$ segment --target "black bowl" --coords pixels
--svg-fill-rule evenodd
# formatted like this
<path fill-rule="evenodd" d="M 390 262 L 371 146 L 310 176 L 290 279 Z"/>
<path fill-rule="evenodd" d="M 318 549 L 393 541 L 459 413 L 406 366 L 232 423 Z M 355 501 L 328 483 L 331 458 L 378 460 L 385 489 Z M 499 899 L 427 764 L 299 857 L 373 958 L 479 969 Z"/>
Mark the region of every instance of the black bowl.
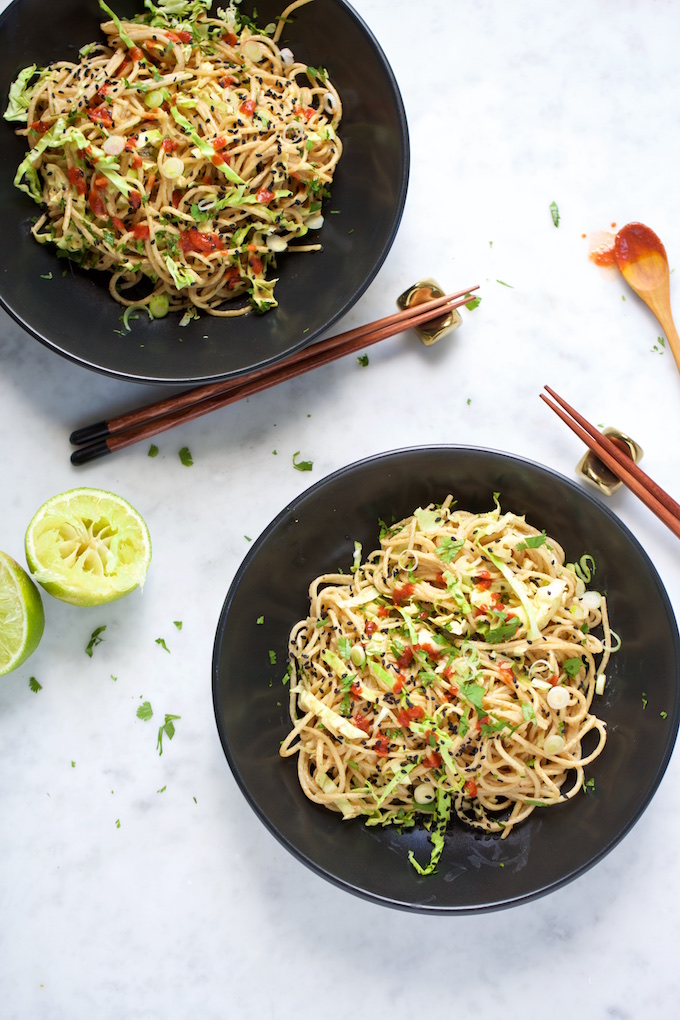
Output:
<path fill-rule="evenodd" d="M 213 663 L 213 695 L 218 731 L 228 761 L 244 795 L 271 833 L 302 862 L 341 888 L 388 906 L 431 913 L 467 913 L 505 907 L 548 893 L 580 875 L 610 851 L 639 818 L 660 783 L 675 743 L 680 713 L 680 641 L 673 612 L 659 576 L 638 541 L 608 509 L 576 485 L 545 467 L 503 453 L 471 448 L 441 446 L 390 452 L 352 465 L 325 478 L 289 504 L 262 534 L 244 561 L 228 592 L 217 630 Z M 299 787 L 295 760 L 279 758 L 279 744 L 289 730 L 287 687 L 282 686 L 289 630 L 308 610 L 308 585 L 317 574 L 351 566 L 355 539 L 366 552 L 376 547 L 379 520 L 400 519 L 430 502 L 440 502 L 451 491 L 462 508 L 477 512 L 493 509 L 493 492 L 499 492 L 502 508 L 518 513 L 563 544 L 569 561 L 589 552 L 596 561 L 595 586 L 607 592 L 610 620 L 623 645 L 607 667 L 607 685 L 596 711 L 609 725 L 604 753 L 586 770 L 595 787 L 562 805 L 532 815 L 504 840 L 452 823 L 436 874 L 420 878 L 408 861 L 409 848 L 423 861 L 429 856 L 426 832 L 368 828 L 359 819 L 348 822 L 307 800 Z"/>
<path fill-rule="evenodd" d="M 324 252 L 279 258 L 278 308 L 263 316 L 252 315 L 225 321 L 207 315 L 180 328 L 178 314 L 151 323 L 146 317 L 135 320 L 131 332 L 120 336 L 122 308 L 108 295 L 108 274 L 81 271 L 58 259 L 54 250 L 35 242 L 28 231 L 39 207 L 13 186 L 14 173 L 27 148 L 8 121 L 0 126 L 0 150 L 3 172 L 0 176 L 0 221 L 4 227 L 0 252 L 0 299 L 9 313 L 29 332 L 55 351 L 84 366 L 110 375 L 149 383 L 199 383 L 235 376 L 252 368 L 274 362 L 311 343 L 351 308 L 377 274 L 395 237 L 405 202 L 409 164 L 408 129 L 399 90 L 389 65 L 374 36 L 345 0 L 316 0 L 296 12 L 284 32 L 282 44 L 291 46 L 297 58 L 328 69 L 343 100 L 344 116 L 341 128 L 344 150 L 326 207 L 339 212 L 328 216 L 319 237 Z M 102 37 L 99 24 L 106 19 L 95 0 L 15 0 L 0 18 L 0 101 L 4 108 L 9 86 L 21 68 L 35 62 L 39 67 L 53 59 L 75 59 L 79 46 Z M 260 26 L 274 20 L 286 5 L 280 0 L 244 0 L 243 11 L 252 14 L 254 6 Z M 128 17 L 143 10 L 142 0 L 114 0 L 115 12 Z"/>

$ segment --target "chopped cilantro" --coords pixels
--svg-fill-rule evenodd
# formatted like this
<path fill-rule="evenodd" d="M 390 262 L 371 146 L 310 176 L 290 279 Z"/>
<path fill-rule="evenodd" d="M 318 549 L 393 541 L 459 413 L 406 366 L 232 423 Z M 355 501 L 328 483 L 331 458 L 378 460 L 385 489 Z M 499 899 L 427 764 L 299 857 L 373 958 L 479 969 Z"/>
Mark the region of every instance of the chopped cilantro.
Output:
<path fill-rule="evenodd" d="M 181 631 L 182 629 L 183 624 L 181 620 L 176 620 L 172 622 L 174 623 L 174 625 L 177 629 L 177 630 Z"/>
<path fill-rule="evenodd" d="M 263 615 L 262 615 L 257 618 L 256 623 L 259 625 L 264 624 L 264 619 L 265 619 Z"/>
<path fill-rule="evenodd" d="M 178 715 L 165 714 L 165 718 L 164 722 L 159 728 L 158 732 L 157 747 L 160 756 L 163 752 L 163 748 L 162 744 L 164 734 L 171 741 L 175 733 L 174 721 L 182 718 Z"/>
<path fill-rule="evenodd" d="M 369 358 L 367 354 L 362 354 L 357 357 L 358 363 L 363 367 L 367 367 L 369 363 Z"/>
<path fill-rule="evenodd" d="M 163 638 L 159 637 L 160 638 L 155 639 L 155 643 L 162 647 L 164 650 L 170 654 L 170 651 L 166 644 L 165 640 Z"/>
<path fill-rule="evenodd" d="M 544 530 L 540 535 L 534 536 L 530 536 L 516 544 L 517 550 L 533 549 L 538 548 L 544 544 L 548 539 Z"/>
<path fill-rule="evenodd" d="M 270 664 L 274 665 L 275 664 L 276 664 L 277 659 L 275 651 L 270 649 L 268 653 Z"/>
<path fill-rule="evenodd" d="M 188 467 L 192 466 L 194 462 L 190 451 L 188 447 L 182 447 L 179 452 L 179 456 L 180 460 L 183 465 Z"/>
<path fill-rule="evenodd" d="M 36 693 L 41 690 L 42 690 L 42 686 L 39 682 L 35 677 L 31 676 L 28 681 L 29 687 L 32 692 Z"/>
<path fill-rule="evenodd" d="M 465 307 L 470 311 L 474 310 L 478 307 L 481 302 L 481 297 L 477 296 L 473 297 L 470 297 L 470 300 L 465 302 Z"/>
<path fill-rule="evenodd" d="M 571 677 L 575 677 L 580 671 L 583 665 L 582 660 L 578 657 L 566 659 L 563 665 L 564 672 Z"/>
<path fill-rule="evenodd" d="M 550 203 L 550 210 L 553 223 L 555 227 L 558 227 L 560 219 L 560 216 L 557 204 L 554 201 Z"/>
<path fill-rule="evenodd" d="M 136 715 L 140 720 L 147 721 L 153 717 L 153 711 L 150 702 L 146 701 L 138 707 Z"/>
<path fill-rule="evenodd" d="M 106 629 L 106 624 L 95 629 L 92 633 L 89 641 L 85 649 L 86 654 L 90 657 L 92 657 L 94 648 L 104 639 L 100 636 Z"/>
<path fill-rule="evenodd" d="M 301 451 L 296 451 L 293 456 L 293 465 L 296 470 L 301 471 L 311 471 L 313 467 L 313 462 L 309 460 L 296 461 L 296 459 L 299 455 Z"/>
<path fill-rule="evenodd" d="M 155 444 L 151 444 L 148 451 L 148 456 L 153 458 L 157 456 L 159 451 L 157 446 Z"/>

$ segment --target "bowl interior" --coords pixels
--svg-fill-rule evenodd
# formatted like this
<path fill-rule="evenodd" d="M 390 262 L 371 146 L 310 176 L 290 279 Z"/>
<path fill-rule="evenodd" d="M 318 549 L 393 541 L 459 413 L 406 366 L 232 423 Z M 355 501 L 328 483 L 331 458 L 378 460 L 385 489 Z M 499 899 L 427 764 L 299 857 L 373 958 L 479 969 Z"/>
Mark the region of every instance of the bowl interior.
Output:
<path fill-rule="evenodd" d="M 401 97 L 389 64 L 374 37 L 353 9 L 342 0 L 315 0 L 295 13 L 283 33 L 282 45 L 290 45 L 298 59 L 326 68 L 339 89 L 344 111 L 341 133 L 344 149 L 326 208 L 325 224 L 319 235 L 323 252 L 279 258 L 278 308 L 269 313 L 227 320 L 205 315 L 181 328 L 179 314 L 151 322 L 145 316 L 135 320 L 127 333 L 122 330 L 121 308 L 108 294 L 108 274 L 79 271 L 48 247 L 37 244 L 28 233 L 39 206 L 13 186 L 14 171 L 27 151 L 23 140 L 14 136 L 15 125 L 5 121 L 0 132 L 0 151 L 5 172 L 0 177 L 0 211 L 4 242 L 0 249 L 0 301 L 24 328 L 55 351 L 93 370 L 144 382 L 195 383 L 229 377 L 278 360 L 314 341 L 353 305 L 379 271 L 396 234 L 406 196 L 409 161 L 408 133 Z M 99 25 L 105 19 L 96 0 L 15 0 L 0 19 L 0 97 L 5 97 L 19 70 L 32 63 L 41 66 L 53 59 L 76 59 L 79 46 L 102 37 Z M 260 26 L 274 20 L 284 7 L 280 0 L 244 0 L 243 11 L 252 15 L 254 6 Z M 118 0 L 113 6 L 118 14 L 129 17 L 143 10 L 142 0 Z"/>
<path fill-rule="evenodd" d="M 324 479 L 285 508 L 257 541 L 236 576 L 226 598 L 216 636 L 213 672 L 214 703 L 219 734 L 230 765 L 248 801 L 267 827 L 295 856 L 330 881 L 361 896 L 399 908 L 436 912 L 468 912 L 501 907 L 541 895 L 574 878 L 607 853 L 635 823 L 659 784 L 673 748 L 679 718 L 680 644 L 673 612 L 657 572 L 638 542 L 608 509 L 573 483 L 544 467 L 501 453 L 466 448 L 437 447 L 393 452 L 355 464 Z M 309 581 L 322 572 L 351 566 L 355 539 L 366 553 L 376 547 L 379 520 L 398 520 L 430 502 L 441 502 L 450 491 L 462 508 L 478 512 L 493 509 L 493 494 L 498 491 L 503 509 L 516 512 L 565 546 L 568 562 L 590 552 L 598 567 L 592 585 L 607 592 L 612 627 L 622 638 L 622 649 L 611 659 L 605 693 L 596 706 L 609 727 L 606 749 L 586 773 L 595 780 L 593 790 L 551 810 L 537 811 L 504 840 L 451 824 L 437 874 L 420 878 L 406 859 L 410 848 L 425 862 L 429 855 L 426 833 L 367 828 L 358 820 L 347 822 L 306 800 L 299 787 L 294 760 L 280 760 L 277 747 L 289 729 L 287 688 L 282 685 L 290 627 L 307 614 Z M 269 650 L 275 653 L 276 665 L 269 664 Z"/>

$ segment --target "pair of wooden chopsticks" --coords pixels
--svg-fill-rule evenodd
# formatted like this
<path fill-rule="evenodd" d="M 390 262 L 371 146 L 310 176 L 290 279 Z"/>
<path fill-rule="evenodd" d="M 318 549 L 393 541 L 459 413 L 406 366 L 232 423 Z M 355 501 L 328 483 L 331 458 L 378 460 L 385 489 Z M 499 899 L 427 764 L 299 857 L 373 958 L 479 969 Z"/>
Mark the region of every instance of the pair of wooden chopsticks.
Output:
<path fill-rule="evenodd" d="M 458 292 L 418 304 L 414 304 L 399 312 L 333 337 L 295 354 L 281 362 L 252 371 L 233 380 L 208 384 L 188 390 L 116 417 L 77 429 L 70 436 L 71 444 L 80 447 L 71 454 L 71 463 L 79 465 L 149 438 L 159 433 L 316 368 L 401 332 L 440 317 L 470 300 L 470 296 L 479 284 Z"/>
<path fill-rule="evenodd" d="M 676 536 L 680 538 L 680 505 L 644 472 L 613 442 L 593 426 L 550 387 L 543 387 L 556 403 L 554 403 L 541 393 L 541 398 L 572 430 L 589 447 L 608 469 L 626 485 Z"/>

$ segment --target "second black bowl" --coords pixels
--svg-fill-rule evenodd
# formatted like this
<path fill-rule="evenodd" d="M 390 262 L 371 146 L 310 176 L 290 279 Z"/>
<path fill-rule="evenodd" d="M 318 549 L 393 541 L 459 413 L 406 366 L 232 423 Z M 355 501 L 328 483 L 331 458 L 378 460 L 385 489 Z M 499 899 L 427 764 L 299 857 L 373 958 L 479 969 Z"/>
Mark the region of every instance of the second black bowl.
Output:
<path fill-rule="evenodd" d="M 121 307 L 108 294 L 108 274 L 82 272 L 56 257 L 55 250 L 37 243 L 30 234 L 30 225 L 39 207 L 13 186 L 14 173 L 27 148 L 8 122 L 0 125 L 0 221 L 3 225 L 3 243 L 0 247 L 0 302 L 27 331 L 56 352 L 83 366 L 113 376 L 149 383 L 196 384 L 236 376 L 252 368 L 275 362 L 314 341 L 354 305 L 378 272 L 395 238 L 406 196 L 409 167 L 408 130 L 400 92 L 389 64 L 373 34 L 345 0 L 315 0 L 294 12 L 281 40 L 302 61 L 327 68 L 341 96 L 344 113 L 340 133 L 345 148 L 335 178 L 326 221 L 319 235 L 323 252 L 279 259 L 278 308 L 263 316 L 250 315 L 228 321 L 206 315 L 180 328 L 178 315 L 150 322 L 145 317 L 135 320 L 131 332 L 121 335 Z M 76 59 L 79 46 L 102 37 L 99 24 L 106 19 L 96 0 L 15 0 L 0 18 L 0 102 L 5 104 L 9 86 L 23 67 L 56 59 Z M 259 26 L 275 20 L 285 5 L 281 0 L 243 0 L 244 14 L 256 12 Z M 113 7 L 119 15 L 129 17 L 144 10 L 142 0 L 116 0 Z"/>

